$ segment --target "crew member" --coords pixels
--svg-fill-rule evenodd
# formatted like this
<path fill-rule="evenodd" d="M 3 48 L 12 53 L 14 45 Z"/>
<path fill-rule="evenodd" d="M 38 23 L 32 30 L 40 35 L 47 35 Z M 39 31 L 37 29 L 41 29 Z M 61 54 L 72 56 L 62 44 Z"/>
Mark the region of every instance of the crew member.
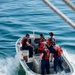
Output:
<path fill-rule="evenodd" d="M 40 34 L 40 38 L 38 48 L 38 52 L 40 53 L 45 49 L 46 39 L 45 39 L 43 34 Z"/>
<path fill-rule="evenodd" d="M 54 36 L 54 33 L 52 32 L 48 34 L 50 35 L 50 37 L 47 41 L 48 45 L 51 45 L 51 42 L 54 41 L 56 42 L 56 40 Z"/>
<path fill-rule="evenodd" d="M 41 74 L 44 75 L 45 74 L 45 70 L 46 70 L 46 74 L 50 74 L 50 64 L 49 60 L 50 56 L 50 52 L 48 48 L 47 49 L 47 45 L 45 45 L 45 48 L 43 52 L 42 50 L 42 53 L 40 55 L 40 59 L 38 60 L 41 60 Z"/>
<path fill-rule="evenodd" d="M 57 73 L 58 71 L 58 65 L 60 68 L 62 72 L 64 69 L 62 63 L 62 56 L 63 52 L 60 46 L 55 44 L 55 42 L 53 42 L 52 45 L 56 51 L 57 52 L 53 54 L 54 60 L 54 72 Z"/>
<path fill-rule="evenodd" d="M 22 50 L 29 50 L 29 57 L 32 57 L 33 55 L 33 48 L 31 44 L 31 40 L 29 34 L 26 34 L 25 37 L 24 36 L 21 42 L 22 44 Z"/>
<path fill-rule="evenodd" d="M 52 49 L 52 43 L 53 41 L 56 42 L 56 40 L 54 36 L 54 33 L 52 32 L 48 34 L 50 35 L 50 37 L 47 41 L 48 47 L 51 53 L 52 53 L 56 52 Z"/>
<path fill-rule="evenodd" d="M 40 34 L 40 38 L 39 42 L 43 42 L 46 41 L 46 40 L 43 34 Z"/>

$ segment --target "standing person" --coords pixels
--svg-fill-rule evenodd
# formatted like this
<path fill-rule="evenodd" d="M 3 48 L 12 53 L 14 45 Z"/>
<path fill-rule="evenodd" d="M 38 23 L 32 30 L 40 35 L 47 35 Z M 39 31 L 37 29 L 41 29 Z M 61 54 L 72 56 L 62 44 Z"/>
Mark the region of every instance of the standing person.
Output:
<path fill-rule="evenodd" d="M 33 55 L 33 47 L 31 45 L 31 40 L 29 34 L 26 34 L 25 37 L 24 36 L 21 42 L 22 44 L 22 50 L 29 50 L 29 57 L 32 57 Z"/>
<path fill-rule="evenodd" d="M 49 60 L 50 56 L 50 52 L 45 44 L 45 47 L 44 52 L 43 50 L 41 54 L 40 54 L 41 66 L 41 74 L 44 75 L 45 74 L 45 70 L 46 70 L 46 74 L 50 74 L 50 65 Z"/>
<path fill-rule="evenodd" d="M 60 68 L 62 72 L 64 69 L 62 63 L 62 59 L 63 61 L 62 56 L 63 52 L 60 46 L 55 44 L 55 42 L 53 42 L 52 45 L 53 47 L 56 51 L 57 52 L 53 54 L 54 60 L 54 72 L 57 73 L 58 71 L 58 65 Z"/>
<path fill-rule="evenodd" d="M 56 40 L 54 36 L 54 33 L 52 32 L 48 34 L 50 35 L 50 38 L 53 39 L 51 40 L 56 42 Z"/>
<path fill-rule="evenodd" d="M 46 41 L 43 34 L 40 34 L 40 37 L 38 47 L 38 52 L 40 53 L 45 49 L 44 45 L 45 46 Z"/>
<path fill-rule="evenodd" d="M 46 40 L 43 34 L 40 34 L 40 38 L 39 42 L 43 42 L 46 41 Z"/>
<path fill-rule="evenodd" d="M 52 32 L 48 34 L 50 35 L 50 37 L 47 41 L 48 47 L 51 53 L 52 53 L 56 52 L 52 49 L 50 48 L 53 48 L 52 45 L 53 40 L 55 43 L 56 41 L 56 40 L 54 36 L 54 33 Z"/>
<path fill-rule="evenodd" d="M 50 35 L 50 37 L 47 41 L 48 45 L 51 45 L 51 42 L 54 41 L 56 42 L 56 40 L 54 36 L 54 33 L 52 32 L 48 34 Z"/>

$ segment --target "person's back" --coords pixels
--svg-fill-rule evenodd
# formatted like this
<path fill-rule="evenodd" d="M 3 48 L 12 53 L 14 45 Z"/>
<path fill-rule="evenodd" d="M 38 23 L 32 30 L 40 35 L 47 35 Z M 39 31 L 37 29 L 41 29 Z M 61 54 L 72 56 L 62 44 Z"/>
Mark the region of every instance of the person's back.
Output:
<path fill-rule="evenodd" d="M 53 46 L 56 51 L 53 55 L 54 59 L 54 70 L 56 74 L 58 71 L 58 64 L 61 70 L 62 72 L 64 68 L 63 69 L 62 60 L 63 60 L 62 57 L 63 52 L 60 46 L 55 44 L 55 43 L 54 41 Z"/>
<path fill-rule="evenodd" d="M 43 54 L 44 52 L 44 57 L 43 55 L 42 59 L 49 60 L 50 56 L 50 52 L 49 49 L 44 49 Z"/>
<path fill-rule="evenodd" d="M 45 44 L 42 42 L 40 42 L 38 48 L 38 52 L 41 53 L 45 48 L 44 49 Z"/>
<path fill-rule="evenodd" d="M 40 34 L 40 38 L 38 46 L 38 52 L 41 53 L 44 49 L 44 48 L 46 41 L 43 34 Z"/>
<path fill-rule="evenodd" d="M 58 52 L 54 54 L 56 55 L 54 56 L 60 56 L 64 53 L 63 52 L 60 46 L 59 45 L 55 45 L 54 49 Z"/>
<path fill-rule="evenodd" d="M 45 74 L 45 70 L 46 68 L 46 73 L 49 74 L 50 74 L 50 64 L 49 60 L 50 56 L 50 52 L 46 45 L 45 46 L 44 52 L 43 50 L 41 54 L 40 53 L 41 65 L 41 74 L 44 75 Z"/>

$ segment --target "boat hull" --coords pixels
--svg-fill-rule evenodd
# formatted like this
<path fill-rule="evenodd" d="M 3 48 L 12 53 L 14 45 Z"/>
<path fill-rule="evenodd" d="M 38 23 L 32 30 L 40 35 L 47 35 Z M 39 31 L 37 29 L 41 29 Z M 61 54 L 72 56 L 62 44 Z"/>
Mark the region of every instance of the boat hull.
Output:
<path fill-rule="evenodd" d="M 26 72 L 26 75 L 41 75 L 40 72 L 38 72 L 38 70 L 39 68 L 38 67 L 39 67 L 39 64 L 38 65 L 36 63 L 38 63 L 37 59 L 35 57 L 37 57 L 37 56 L 34 56 L 31 58 L 28 57 L 28 51 L 26 50 L 23 51 L 21 50 L 21 40 L 22 38 L 18 39 L 16 43 L 16 52 L 21 65 L 22 65 L 23 68 L 25 71 Z M 70 62 L 67 60 L 67 58 L 64 56 L 64 54 L 62 55 L 63 59 L 65 62 L 64 63 L 66 67 L 68 67 L 65 71 L 66 75 L 72 75 L 74 73 L 74 69 L 73 66 L 70 64 Z M 22 53 L 24 53 L 24 55 L 27 57 L 27 61 L 24 60 L 22 56 Z M 53 73 L 49 75 L 55 75 Z M 35 70 L 33 70 L 35 67 L 36 71 Z M 29 66 L 29 65 L 33 65 L 33 66 Z M 36 60 L 37 62 L 34 61 Z M 35 64 L 34 66 L 33 64 Z M 53 71 L 53 70 L 50 70 Z M 31 68 L 31 67 L 33 67 Z M 67 65 L 67 66 L 66 65 Z M 46 75 L 46 74 L 45 74 Z"/>

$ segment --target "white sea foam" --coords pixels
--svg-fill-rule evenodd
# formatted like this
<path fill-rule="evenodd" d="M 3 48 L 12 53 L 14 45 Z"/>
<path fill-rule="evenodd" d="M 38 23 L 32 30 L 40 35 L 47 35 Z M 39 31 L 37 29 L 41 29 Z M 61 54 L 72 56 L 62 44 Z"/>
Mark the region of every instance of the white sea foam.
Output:
<path fill-rule="evenodd" d="M 75 54 L 67 52 L 68 51 L 64 50 L 64 54 L 68 60 L 71 64 L 74 70 L 74 75 L 75 75 Z"/>
<path fill-rule="evenodd" d="M 18 75 L 18 72 L 20 68 L 19 64 L 20 66 L 19 61 L 17 57 L 17 54 L 15 57 L 11 57 L 4 59 L 0 59 L 0 75 Z M 74 69 L 75 66 L 75 59 L 74 61 L 75 57 L 75 54 L 68 53 L 65 49 L 64 52 L 64 53 L 66 57 L 69 61 L 73 67 Z M 62 72 L 54 75 L 66 75 L 64 71 Z M 73 74 L 75 75 L 75 73 Z M 74 70 L 74 71 L 75 71 L 75 70 Z"/>
<path fill-rule="evenodd" d="M 0 75 L 18 75 L 19 66 L 19 62 L 17 58 L 17 56 L 13 57 L 11 57 L 4 59 L 0 59 Z"/>
<path fill-rule="evenodd" d="M 75 67 L 75 59 L 74 61 L 75 57 L 75 54 L 72 54 L 68 52 L 64 49 L 64 54 L 69 62 L 70 62 L 73 68 Z M 63 71 L 60 73 L 54 74 L 57 75 L 66 75 L 64 71 Z M 74 74 L 71 75 L 75 75 L 75 68 L 74 70 Z"/>

